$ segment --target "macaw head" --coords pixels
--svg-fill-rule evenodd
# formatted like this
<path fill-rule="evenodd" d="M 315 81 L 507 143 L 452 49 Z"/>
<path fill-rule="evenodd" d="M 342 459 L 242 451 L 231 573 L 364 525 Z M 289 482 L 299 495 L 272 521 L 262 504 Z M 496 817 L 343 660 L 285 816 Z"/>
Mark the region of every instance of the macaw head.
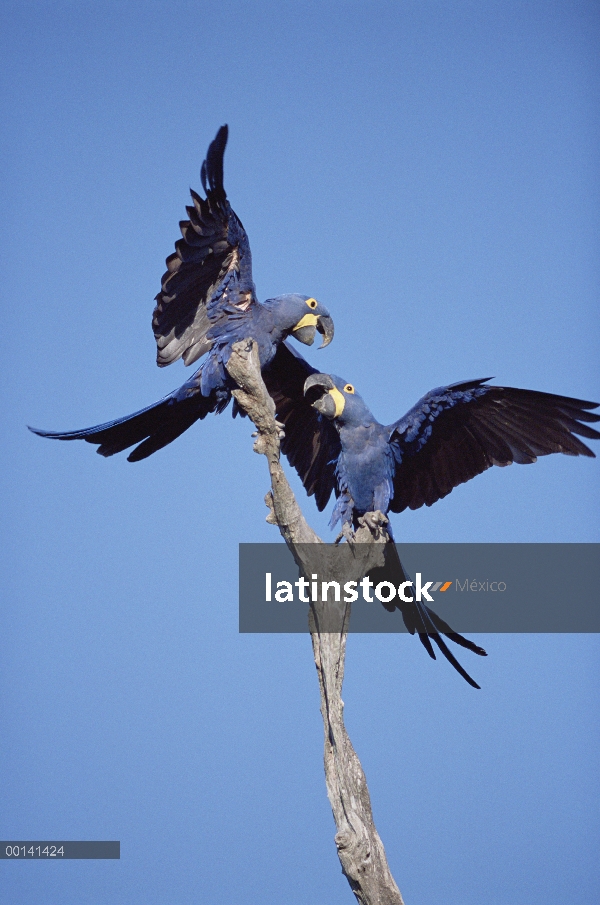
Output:
<path fill-rule="evenodd" d="M 304 344 L 312 346 L 317 331 L 324 337 L 320 349 L 326 346 L 332 341 L 334 334 L 334 326 L 333 321 L 327 309 L 314 298 L 307 296 L 295 294 L 288 294 L 267 300 L 264 304 L 272 310 L 277 324 L 282 330 L 286 336 L 291 335 Z"/>
<path fill-rule="evenodd" d="M 355 390 L 353 385 L 334 375 L 314 373 L 305 381 L 304 392 L 313 407 L 323 416 L 340 424 L 359 424 L 368 423 L 373 420 L 373 416 L 360 395 Z"/>

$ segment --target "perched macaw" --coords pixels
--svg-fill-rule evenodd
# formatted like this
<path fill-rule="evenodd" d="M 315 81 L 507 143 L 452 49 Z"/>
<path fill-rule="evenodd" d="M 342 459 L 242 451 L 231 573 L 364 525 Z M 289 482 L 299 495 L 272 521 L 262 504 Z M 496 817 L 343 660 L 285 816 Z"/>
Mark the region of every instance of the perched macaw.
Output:
<path fill-rule="evenodd" d="M 535 463 L 537 457 L 554 453 L 594 457 L 594 453 L 575 435 L 600 440 L 600 433 L 584 422 L 598 422 L 600 417 L 588 410 L 598 407 L 596 403 L 535 391 L 489 385 L 486 379 L 463 382 L 429 391 L 407 414 L 389 426 L 380 425 L 352 384 L 332 375 L 316 373 L 301 359 L 295 367 L 307 375 L 303 389 L 315 412 L 309 415 L 291 404 L 277 412 L 285 427 L 284 449 L 310 494 L 314 494 L 320 511 L 325 507 L 333 491 L 338 498 L 331 519 L 331 527 L 341 522 L 345 534 L 357 527 L 359 518 L 378 509 L 382 514 L 429 506 L 450 493 L 453 488 L 495 465 Z M 479 688 L 450 653 L 439 633 L 483 656 L 483 650 L 456 633 L 432 611 L 420 603 L 398 604 L 410 633 L 416 632 L 433 658 L 432 639 L 460 673 L 472 685 Z M 391 544 L 386 561 L 401 582 L 406 576 Z M 394 537 L 388 524 L 390 541 Z"/>
<path fill-rule="evenodd" d="M 194 423 L 212 412 L 219 413 L 228 405 L 234 384 L 225 368 L 235 342 L 248 338 L 257 342 L 262 371 L 275 364 L 268 383 L 276 393 L 280 391 L 278 375 L 286 376 L 286 364 L 298 361 L 284 342 L 290 335 L 306 345 L 312 345 L 317 331 L 324 337 L 321 348 L 332 342 L 334 325 L 327 309 L 315 299 L 306 295 L 289 294 L 259 302 L 253 281 L 250 246 L 244 227 L 230 205 L 223 186 L 223 159 L 228 133 L 227 125 L 221 127 L 209 148 L 201 170 L 201 179 L 206 199 L 191 190 L 193 205 L 186 208 L 189 219 L 179 223 L 183 238 L 175 243 L 175 252 L 166 259 L 167 268 L 156 301 L 152 323 L 157 345 L 157 364 L 163 367 L 182 357 L 187 366 L 207 354 L 199 369 L 181 387 L 158 402 L 129 416 L 81 430 L 66 432 L 53 432 L 30 428 L 38 435 L 61 440 L 83 439 L 98 446 L 98 454 L 110 456 L 139 443 L 128 457 L 129 461 L 140 461 L 174 440 Z M 311 412 L 302 392 L 305 375 L 303 370 L 298 376 L 299 385 L 292 387 L 297 404 Z M 239 412 L 234 403 L 233 414 Z"/>
<path fill-rule="evenodd" d="M 600 433 L 583 422 L 600 422 L 600 416 L 588 410 L 599 407 L 596 403 L 535 391 L 489 385 L 488 378 L 463 382 L 431 390 L 402 418 L 387 427 L 379 423 L 351 384 L 332 375 L 312 374 L 305 380 L 304 393 L 313 398 L 312 406 L 327 422 L 310 420 L 308 430 L 317 432 L 316 443 L 329 445 L 328 457 L 335 460 L 335 479 L 330 472 L 322 477 L 328 487 L 321 487 L 319 509 L 324 508 L 332 492 L 338 497 L 331 522 L 356 526 L 358 517 L 369 511 L 399 512 L 431 505 L 451 492 L 453 488 L 481 473 L 493 465 L 526 464 L 535 462 L 537 457 L 554 453 L 596 456 L 575 434 L 591 439 L 600 439 Z M 331 449 L 332 431 L 323 428 L 328 421 L 335 425 L 335 441 Z M 297 469 L 304 481 L 303 468 L 300 462 Z"/>

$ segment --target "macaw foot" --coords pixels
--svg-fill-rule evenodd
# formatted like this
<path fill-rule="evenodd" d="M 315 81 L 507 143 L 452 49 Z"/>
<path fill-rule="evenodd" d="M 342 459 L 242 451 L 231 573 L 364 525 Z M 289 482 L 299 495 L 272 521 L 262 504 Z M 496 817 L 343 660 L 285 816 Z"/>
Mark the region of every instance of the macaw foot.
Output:
<path fill-rule="evenodd" d="M 280 420 L 275 422 L 275 427 L 278 428 L 277 435 L 281 441 L 285 436 L 285 432 L 284 430 L 285 424 L 281 424 Z M 249 435 L 252 437 L 258 437 L 258 431 L 254 431 Z M 256 448 L 256 444 L 254 444 L 254 452 L 262 452 L 262 450 Z"/>
<path fill-rule="evenodd" d="M 388 518 L 379 510 L 366 513 L 358 519 L 359 526 L 368 528 L 374 535 L 377 539 L 379 537 L 384 526 L 388 524 Z"/>
<path fill-rule="evenodd" d="M 343 525 L 341 530 L 339 534 L 335 539 L 334 544 L 338 544 L 345 539 L 349 544 L 355 540 L 355 533 L 352 528 L 350 524 L 346 522 Z"/>

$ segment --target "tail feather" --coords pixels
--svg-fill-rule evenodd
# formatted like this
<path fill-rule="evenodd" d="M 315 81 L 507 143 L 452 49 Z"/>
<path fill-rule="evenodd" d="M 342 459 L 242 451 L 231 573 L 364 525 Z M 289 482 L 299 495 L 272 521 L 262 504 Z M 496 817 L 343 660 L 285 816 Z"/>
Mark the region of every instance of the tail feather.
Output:
<path fill-rule="evenodd" d="M 424 608 L 427 612 L 429 618 L 437 630 L 442 633 L 456 644 L 465 648 L 480 656 L 487 656 L 486 651 L 475 643 L 452 630 L 450 626 L 437 614 L 432 610 L 425 606 Z"/>
<path fill-rule="evenodd" d="M 187 430 L 195 421 L 204 419 L 210 412 L 221 411 L 228 403 L 229 397 L 215 392 L 203 397 L 199 389 L 199 381 L 189 381 L 184 387 L 156 403 L 130 415 L 102 424 L 80 430 L 65 432 L 46 431 L 30 427 L 31 431 L 39 436 L 61 440 L 82 440 L 98 445 L 97 453 L 109 457 L 139 443 L 128 457 L 128 461 L 134 462 L 145 458 L 171 442 Z"/>
<path fill-rule="evenodd" d="M 470 685 L 474 688 L 480 690 L 480 686 L 468 673 L 462 666 L 449 649 L 439 634 L 436 633 L 429 635 L 437 645 L 444 656 L 448 661 L 465 680 Z"/>
<path fill-rule="evenodd" d="M 226 196 L 223 184 L 223 163 L 224 153 L 228 137 L 228 126 L 224 125 L 219 129 L 215 138 L 211 143 L 207 152 L 206 158 L 202 165 L 201 172 L 201 179 L 205 193 L 212 196 L 215 200 L 224 200 Z"/>
<path fill-rule="evenodd" d="M 432 659 L 437 659 L 431 642 L 435 643 L 441 653 L 463 678 L 473 687 L 479 689 L 480 687 L 465 670 L 450 650 L 441 636 L 442 634 L 456 644 L 480 656 L 487 656 L 486 651 L 478 645 L 456 632 L 430 608 L 417 601 L 405 602 L 399 600 L 395 603 L 383 604 L 387 609 L 392 611 L 396 608 L 400 610 L 407 630 L 412 634 L 417 633 L 421 642 Z M 369 576 L 374 585 L 383 580 L 391 581 L 396 587 L 401 583 L 409 580 L 402 564 L 395 544 L 391 541 L 385 547 L 385 566 L 370 571 Z"/>

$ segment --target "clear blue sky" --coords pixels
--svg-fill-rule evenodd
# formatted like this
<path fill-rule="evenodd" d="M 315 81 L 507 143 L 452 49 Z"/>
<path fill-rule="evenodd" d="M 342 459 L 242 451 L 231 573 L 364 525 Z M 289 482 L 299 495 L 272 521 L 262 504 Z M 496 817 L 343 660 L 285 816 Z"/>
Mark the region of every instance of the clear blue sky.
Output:
<path fill-rule="evenodd" d="M 393 421 L 434 385 L 492 375 L 505 384 L 599 400 L 598 107 L 600 10 L 595 2 L 231 2 L 27 3 L 2 3 L 3 351 L 2 536 L 0 838 L 121 839 L 121 862 L 0 863 L 0 898 L 12 905 L 157 905 L 192 902 L 321 905 L 353 901 L 337 860 L 323 774 L 318 691 L 308 636 L 240 636 L 237 632 L 237 543 L 279 540 L 265 520 L 266 462 L 252 453 L 249 424 L 223 416 L 207 420 L 143 464 L 101 459 L 89 445 L 42 442 L 24 424 L 66 430 L 94 424 L 149 404 L 180 384 L 188 373 L 180 363 L 159 371 L 150 324 L 154 298 L 206 148 L 222 122 L 231 125 L 224 170 L 228 193 L 250 236 L 259 297 L 294 291 L 314 295 L 332 310 L 336 339 L 325 352 L 306 351 L 312 362 L 353 382 L 381 421 Z M 464 658 L 483 688 L 474 692 L 443 662 L 433 663 L 410 637 L 352 636 L 349 644 L 344 698 L 348 728 L 368 777 L 377 825 L 407 905 L 541 905 L 551 900 L 590 905 L 600 900 L 597 870 L 598 640 L 583 636 L 488 636 L 486 661 Z M 553 456 L 529 467 L 493 469 L 430 508 L 394 518 L 398 541 L 599 541 L 599 461 Z M 305 513 L 324 536 L 327 522 L 309 501 Z"/>

